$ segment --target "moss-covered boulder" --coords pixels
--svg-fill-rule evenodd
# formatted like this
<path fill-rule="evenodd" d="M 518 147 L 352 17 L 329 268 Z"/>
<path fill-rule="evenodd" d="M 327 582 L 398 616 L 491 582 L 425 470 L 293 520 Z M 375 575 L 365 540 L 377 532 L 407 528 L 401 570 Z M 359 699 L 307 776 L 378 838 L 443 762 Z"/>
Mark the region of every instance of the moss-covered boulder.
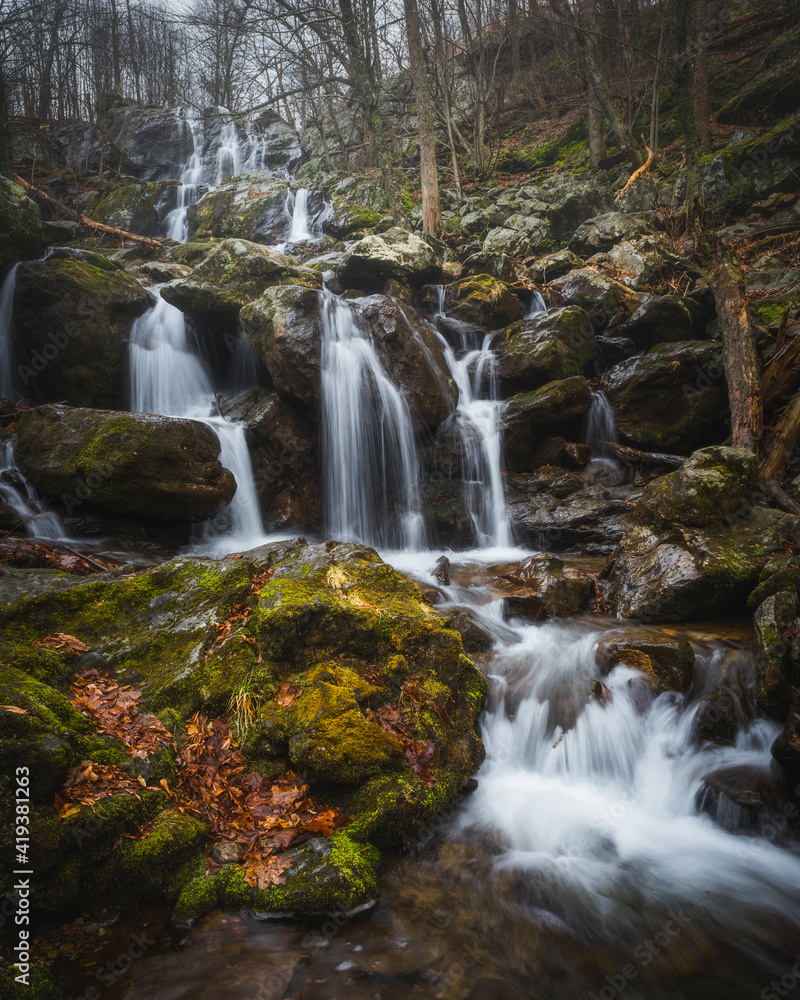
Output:
<path fill-rule="evenodd" d="M 460 321 L 490 330 L 506 326 L 521 318 L 521 302 L 505 281 L 484 273 L 465 277 L 447 286 L 445 290 L 445 310 L 448 316 Z"/>
<path fill-rule="evenodd" d="M 530 319 L 499 332 L 492 341 L 492 347 L 497 356 L 497 371 L 500 378 L 503 395 L 529 391 L 548 383 L 584 374 L 595 359 L 597 352 L 596 338 L 588 314 L 577 305 L 547 310 Z"/>
<path fill-rule="evenodd" d="M 90 218 L 115 228 L 145 236 L 158 237 L 161 233 L 161 223 L 174 205 L 178 181 L 159 181 L 147 183 L 123 185 L 109 192 L 93 205 L 90 212 Z"/>
<path fill-rule="evenodd" d="M 504 442 L 508 466 L 514 472 L 529 472 L 535 468 L 534 455 L 544 439 L 556 433 L 573 440 L 580 431 L 591 404 L 591 394 L 586 379 L 579 374 L 566 379 L 553 381 L 531 392 L 520 393 L 507 401 L 503 414 Z"/>
<path fill-rule="evenodd" d="M 38 207 L 25 193 L 21 187 L 7 178 L 0 176 L 0 275 L 17 262 L 38 256 L 43 252 L 48 243 L 48 235 Z"/>
<path fill-rule="evenodd" d="M 513 259 L 505 253 L 499 252 L 485 252 L 481 251 L 470 256 L 462 263 L 461 278 L 473 277 L 481 275 L 488 275 L 502 282 L 511 283 L 517 281 L 517 271 Z"/>
<path fill-rule="evenodd" d="M 537 285 L 547 284 L 570 273 L 570 272 L 584 267 L 584 261 L 569 249 L 565 249 L 544 255 L 528 263 L 530 277 Z"/>
<path fill-rule="evenodd" d="M 634 617 L 653 622 L 691 620 L 720 614 L 729 615 L 741 612 L 765 562 L 788 542 L 800 538 L 800 519 L 763 506 L 757 458 L 743 449 L 712 447 L 696 452 L 681 469 L 648 485 L 634 510 L 630 524 L 611 560 L 611 606 L 619 617 Z"/>
<path fill-rule="evenodd" d="M 635 293 L 624 285 L 602 275 L 593 268 L 587 267 L 571 271 L 564 276 L 551 282 L 550 290 L 553 301 L 557 304 L 578 306 L 588 313 L 597 332 L 606 327 L 614 316 L 624 311 L 624 307 L 632 300 L 639 303 Z"/>
<path fill-rule="evenodd" d="M 257 913 L 351 911 L 377 896 L 376 847 L 397 845 L 461 789 L 482 761 L 483 749 L 474 727 L 487 690 L 484 678 L 464 654 L 460 636 L 422 598 L 419 588 L 383 562 L 371 548 L 331 542 L 311 545 L 295 540 L 269 545 L 222 562 L 184 557 L 148 570 L 116 570 L 60 589 L 56 585 L 27 596 L 20 588 L 0 604 L 0 659 L 11 669 L 55 687 L 68 682 L 57 650 L 34 647 L 33 640 L 56 631 L 75 635 L 92 648 L 79 662 L 142 690 L 139 710 L 154 713 L 180 738 L 187 719 L 199 710 L 214 718 L 230 710 L 232 725 L 252 768 L 276 775 L 291 765 L 303 768 L 316 799 L 340 807 L 352 820 L 344 830 L 327 839 L 315 839 L 288 853 L 283 883 L 260 891 L 246 884 L 244 871 L 233 865 L 212 876 L 197 868 L 197 849 L 203 837 L 201 825 L 167 808 L 165 792 L 147 789 L 135 803 L 120 794 L 95 806 L 100 821 L 87 824 L 87 809 L 61 819 L 42 813 L 37 858 L 43 877 L 41 905 L 54 911 L 72 902 L 116 900 L 136 876 L 141 884 L 132 899 L 180 897 L 176 917 L 188 920 L 216 905 L 243 906 Z M 156 820 L 151 832 L 109 854 L 121 831 Z M 233 706 L 244 691 L 248 694 L 250 725 L 242 724 Z M 69 729 L 70 708 L 49 692 L 47 703 L 62 713 Z M 82 859 L 74 857 L 75 829 L 87 838 Z M 94 886 L 87 887 L 84 867 L 95 863 Z M 21 686 L 40 688 L 25 678 Z"/>
<path fill-rule="evenodd" d="M 227 239 L 217 247 L 195 268 L 189 277 L 169 284 L 162 289 L 164 299 L 192 316 L 230 326 L 237 323 L 242 308 L 262 295 L 267 288 L 279 285 L 302 285 L 312 288 L 320 288 L 319 276 L 314 272 L 300 266 L 296 258 L 287 256 L 271 248 L 241 239 Z"/>
<path fill-rule="evenodd" d="M 236 238 L 274 245 L 284 239 L 290 220 L 286 205 L 288 182 L 280 178 L 263 174 L 245 174 L 227 181 L 205 194 L 196 205 L 190 207 L 186 214 L 192 239 Z"/>
<path fill-rule="evenodd" d="M 413 233 L 393 226 L 384 232 L 365 237 L 350 247 L 338 265 L 337 272 L 340 280 L 349 287 L 373 289 L 382 287 L 387 280 L 392 279 L 418 286 L 439 279 L 442 272 L 442 260 L 437 250 Z"/>
<path fill-rule="evenodd" d="M 16 450 L 17 460 L 41 495 L 71 513 L 85 504 L 89 510 L 161 521 L 203 521 L 213 516 L 231 501 L 237 487 L 232 473 L 220 466 L 220 441 L 209 427 L 198 421 L 144 414 L 45 405 L 21 415 Z"/>
<path fill-rule="evenodd" d="M 14 301 L 14 327 L 21 351 L 17 368 L 19 391 L 29 397 L 37 397 L 46 402 L 64 401 L 76 406 L 118 407 L 126 404 L 127 386 L 127 347 L 133 322 L 152 304 L 152 297 L 137 280 L 100 254 L 57 252 L 46 260 L 19 264 Z"/>
<path fill-rule="evenodd" d="M 647 349 L 658 344 L 682 342 L 691 340 L 695 337 L 696 325 L 692 309 L 687 302 L 697 305 L 693 300 L 685 300 L 677 296 L 653 296 L 641 305 L 629 318 L 617 323 L 608 332 L 611 336 L 629 338 L 640 349 Z"/>
<path fill-rule="evenodd" d="M 796 592 L 792 589 L 779 592 L 765 599 L 757 608 L 754 615 L 754 637 L 753 650 L 756 669 L 756 700 L 760 708 L 770 716 L 783 722 L 791 703 L 793 690 L 800 682 L 800 651 L 794 638 L 797 630 L 798 604 Z"/>
<path fill-rule="evenodd" d="M 646 450 L 667 451 L 672 450 L 687 451 L 725 438 L 729 409 L 721 344 L 708 341 L 687 341 L 657 346 L 608 370 L 596 380 L 597 387 L 603 391 L 612 406 L 620 435 L 624 441 Z"/>

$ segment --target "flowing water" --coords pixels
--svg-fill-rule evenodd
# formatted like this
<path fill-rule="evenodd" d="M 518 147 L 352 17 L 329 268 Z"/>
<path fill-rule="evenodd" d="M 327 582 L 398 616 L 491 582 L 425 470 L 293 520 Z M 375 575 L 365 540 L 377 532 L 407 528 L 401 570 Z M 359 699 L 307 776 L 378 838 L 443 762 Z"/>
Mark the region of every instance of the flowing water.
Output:
<path fill-rule="evenodd" d="M 68 536 L 66 530 L 59 517 L 52 511 L 48 510 L 16 464 L 11 441 L 4 441 L 0 447 L 0 500 L 14 511 L 21 522 L 28 537 L 43 540 L 66 540 Z"/>
<path fill-rule="evenodd" d="M 13 305 L 18 265 L 14 265 L 6 276 L 0 289 L 0 398 L 11 398 L 17 389 L 15 374 L 15 352 L 13 318 Z"/>
<path fill-rule="evenodd" d="M 191 145 L 191 152 L 185 163 L 180 179 L 181 183 L 176 192 L 177 203 L 175 208 L 169 213 L 165 221 L 165 236 L 182 243 L 187 241 L 189 232 L 188 213 L 189 207 L 197 203 L 199 195 L 199 188 L 203 179 L 202 142 L 201 136 L 202 122 L 188 107 L 180 110 L 181 134 L 175 138 L 182 143 L 186 141 L 187 135 Z"/>

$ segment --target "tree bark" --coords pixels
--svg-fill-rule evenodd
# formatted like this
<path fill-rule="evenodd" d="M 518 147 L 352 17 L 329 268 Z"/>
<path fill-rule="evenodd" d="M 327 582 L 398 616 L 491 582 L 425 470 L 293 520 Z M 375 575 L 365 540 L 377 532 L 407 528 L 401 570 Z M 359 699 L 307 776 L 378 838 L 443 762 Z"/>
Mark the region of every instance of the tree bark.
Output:
<path fill-rule="evenodd" d="M 695 65 L 695 116 L 697 124 L 699 142 L 703 148 L 708 148 L 711 142 L 710 121 L 709 78 L 709 65 L 707 35 L 705 24 L 708 16 L 708 0 L 697 0 L 696 9 L 696 17 L 697 55 Z"/>
<path fill-rule="evenodd" d="M 759 380 L 759 366 L 756 352 L 754 332 L 748 311 L 744 279 L 728 256 L 722 256 L 715 264 L 713 271 L 719 321 L 723 337 L 724 363 L 728 386 L 733 446 L 749 449 L 756 455 L 760 453 L 763 424 L 763 406 Z"/>
<path fill-rule="evenodd" d="M 426 234 L 437 235 L 441 232 L 442 227 L 435 145 L 435 130 L 430 85 L 422 47 L 421 30 L 416 0 L 404 0 L 404 8 L 408 38 L 411 71 L 414 82 L 418 118 L 421 167 L 420 168 L 422 199 L 423 230 Z"/>
<path fill-rule="evenodd" d="M 777 479 L 781 474 L 789 457 L 800 440 L 800 392 L 798 392 L 787 406 L 772 436 L 762 467 L 763 475 L 768 479 Z"/>
<path fill-rule="evenodd" d="M 695 114 L 695 82 L 693 41 L 691 27 L 691 12 L 695 0 L 676 0 L 676 38 L 677 42 L 676 75 L 679 91 L 679 106 L 686 151 L 686 213 L 693 218 L 696 210 L 696 204 L 702 193 L 700 170 L 700 145 Z"/>

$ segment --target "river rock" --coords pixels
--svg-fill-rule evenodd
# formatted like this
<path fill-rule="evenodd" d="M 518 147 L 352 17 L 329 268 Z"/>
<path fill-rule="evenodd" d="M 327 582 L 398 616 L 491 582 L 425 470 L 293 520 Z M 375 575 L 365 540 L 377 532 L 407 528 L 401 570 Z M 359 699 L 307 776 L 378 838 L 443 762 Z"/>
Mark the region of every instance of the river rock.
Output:
<path fill-rule="evenodd" d="M 339 264 L 337 274 L 344 285 L 369 288 L 381 287 L 386 280 L 393 279 L 415 285 L 419 285 L 437 280 L 442 272 L 442 261 L 436 250 L 417 235 L 397 227 L 393 227 L 382 233 L 367 236 L 350 247 Z"/>
<path fill-rule="evenodd" d="M 238 323 L 240 309 L 259 298 L 267 288 L 277 285 L 304 285 L 310 288 L 320 288 L 319 275 L 308 269 L 302 268 L 296 258 L 287 256 L 271 248 L 242 239 L 228 239 L 211 251 L 204 261 L 196 266 L 189 277 L 165 286 L 161 294 L 167 301 L 195 317 L 209 319 L 229 326 Z"/>
<path fill-rule="evenodd" d="M 573 439 L 580 433 L 586 415 L 591 405 L 591 395 L 586 378 L 577 375 L 566 379 L 553 381 L 534 391 L 518 394 L 507 401 L 503 414 L 504 439 L 508 468 L 515 472 L 528 472 L 535 468 L 533 461 L 535 453 L 543 440 L 557 432 L 566 438 Z"/>
<path fill-rule="evenodd" d="M 688 641 L 670 637 L 657 633 L 641 635 L 618 634 L 613 632 L 602 637 L 596 648 L 596 661 L 603 675 L 607 674 L 618 664 L 624 664 L 644 672 L 648 675 L 651 685 L 656 692 L 673 691 L 684 693 L 688 690 L 692 680 L 695 655 Z"/>
<path fill-rule="evenodd" d="M 38 205 L 27 196 L 23 188 L 7 178 L 0 176 L 0 275 L 17 262 L 41 255 L 49 242 L 45 226 Z"/>
<path fill-rule="evenodd" d="M 765 562 L 800 531 L 800 520 L 760 504 L 760 471 L 756 458 L 745 450 L 713 446 L 694 453 L 682 468 L 647 485 L 613 558 L 609 572 L 611 606 L 619 617 L 633 617 L 655 622 L 691 620 L 721 614 L 729 615 L 742 608 Z"/>
<path fill-rule="evenodd" d="M 233 475 L 219 463 L 220 443 L 213 430 L 198 421 L 144 414 L 46 405 L 21 415 L 16 450 L 19 464 L 40 494 L 71 513 L 85 504 L 88 510 L 165 521 L 203 521 L 212 517 L 230 502 L 237 488 Z"/>
<path fill-rule="evenodd" d="M 312 545 L 296 539 L 263 547 L 223 561 L 182 557 L 150 569 L 125 568 L 0 604 L 0 655 L 4 701 L 35 710 L 45 727 L 24 716 L 12 716 L 13 727 L 4 725 L 0 753 L 58 735 L 65 744 L 46 791 L 40 791 L 32 837 L 36 858 L 35 905 L 54 913 L 87 898 L 95 905 L 135 905 L 158 898 L 176 904 L 175 919 L 191 920 L 219 904 L 262 913 L 349 911 L 370 902 L 378 895 L 376 846 L 396 847 L 465 785 L 484 757 L 475 726 L 487 689 L 483 676 L 464 655 L 461 639 L 421 598 L 418 588 L 383 562 L 371 548 L 333 543 Z M 138 710 L 153 713 L 180 735 L 196 711 L 214 719 L 226 714 L 233 695 L 245 688 L 252 696 L 257 721 L 246 730 L 233 727 L 250 767 L 274 776 L 302 766 L 314 796 L 333 797 L 352 819 L 345 829 L 288 852 L 281 883 L 260 890 L 247 884 L 244 870 L 233 864 L 209 874 L 200 856 L 205 827 L 174 812 L 156 773 L 136 800 L 124 795 L 106 798 L 72 816 L 56 816 L 52 793 L 73 759 L 122 764 L 126 755 L 118 741 L 104 738 L 54 688 L 70 679 L 76 663 L 73 652 L 33 647 L 28 634 L 36 636 L 68 631 L 91 647 L 82 665 L 96 664 L 106 674 L 141 691 Z M 131 841 L 121 836 L 151 822 L 161 836 Z M 390 720 L 402 719 L 405 744 Z M 6 699 L 5 676 L 11 670 L 11 692 Z"/>
<path fill-rule="evenodd" d="M 550 291 L 554 302 L 558 304 L 578 306 L 588 313 L 597 332 L 607 327 L 613 316 L 622 311 L 623 303 L 635 296 L 633 292 L 624 285 L 600 274 L 592 268 L 586 267 L 571 272 L 551 282 Z"/>
<path fill-rule="evenodd" d="M 494 583 L 495 589 L 503 595 L 505 612 L 510 617 L 521 617 L 536 620 L 552 617 L 562 617 L 576 614 L 583 605 L 591 590 L 591 581 L 587 576 L 565 565 L 562 560 L 544 552 L 524 560 Z"/>
<path fill-rule="evenodd" d="M 106 225 L 144 236 L 157 237 L 161 236 L 161 225 L 169 211 L 175 206 L 177 181 L 161 181 L 142 184 L 126 184 L 111 191 L 94 204 L 89 213 L 89 217 Z"/>
<path fill-rule="evenodd" d="M 548 310 L 496 334 L 492 342 L 492 348 L 497 356 L 497 368 L 503 395 L 509 395 L 534 389 L 546 383 L 565 379 L 583 374 L 595 359 L 597 351 L 596 340 L 589 316 L 580 307 L 570 306 Z"/>
<path fill-rule="evenodd" d="M 461 322 L 491 330 L 506 326 L 521 317 L 520 300 L 505 282 L 486 274 L 479 274 L 463 278 L 445 287 L 445 311 L 449 317 Z"/>
<path fill-rule="evenodd" d="M 683 451 L 717 441 L 725 437 L 729 408 L 721 345 L 714 342 L 687 341 L 681 343 L 660 345 L 617 365 L 598 377 L 595 384 L 606 395 L 613 409 L 620 435 L 624 441 L 644 450 Z"/>
<path fill-rule="evenodd" d="M 754 637 L 753 652 L 756 670 L 756 700 L 760 708 L 774 718 L 783 721 L 791 703 L 793 687 L 800 683 L 800 640 L 794 639 L 800 630 L 798 626 L 798 603 L 796 593 L 793 589 L 775 594 L 765 599 L 757 608 L 754 615 Z"/>
<path fill-rule="evenodd" d="M 578 255 L 587 257 L 610 249 L 620 242 L 648 232 L 650 227 L 642 220 L 622 212 L 612 211 L 595 217 L 580 225 L 574 233 L 569 243 L 568 249 Z"/>
<path fill-rule="evenodd" d="M 127 348 L 132 324 L 152 303 L 152 297 L 135 278 L 121 270 L 119 265 L 98 254 L 63 250 L 44 260 L 19 265 L 14 303 L 14 327 L 23 351 L 18 370 L 21 391 L 28 396 L 37 396 L 45 402 L 64 401 L 77 406 L 119 407 L 127 403 Z"/>
<path fill-rule="evenodd" d="M 291 220 L 287 207 L 288 182 L 281 178 L 260 174 L 246 174 L 229 180 L 209 191 L 194 205 L 187 209 L 187 219 L 192 239 L 237 238 L 264 244 L 276 244 L 283 240 Z M 311 207 L 322 210 L 322 194 L 316 194 L 311 200 Z"/>
<path fill-rule="evenodd" d="M 630 318 L 618 323 L 612 323 L 607 335 L 627 338 L 633 341 L 641 351 L 650 348 L 658 344 L 691 341 L 696 335 L 696 325 L 693 313 L 686 301 L 679 297 L 671 296 L 652 296 L 637 309 Z M 691 302 L 693 307 L 701 308 L 697 303 Z"/>

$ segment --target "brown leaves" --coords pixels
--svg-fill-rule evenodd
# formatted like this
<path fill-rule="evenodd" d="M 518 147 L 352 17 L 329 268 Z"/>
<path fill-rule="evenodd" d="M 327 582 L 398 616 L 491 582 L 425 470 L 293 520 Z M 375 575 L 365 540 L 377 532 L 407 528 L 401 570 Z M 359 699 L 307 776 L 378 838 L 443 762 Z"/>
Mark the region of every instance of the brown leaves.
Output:
<path fill-rule="evenodd" d="M 131 757 L 144 757 L 172 743 L 172 737 L 158 719 L 138 713 L 138 703 L 141 692 L 103 676 L 95 669 L 87 669 L 77 673 L 71 691 L 73 703 L 81 713 L 95 722 L 101 732 L 123 741 Z"/>
<path fill-rule="evenodd" d="M 205 655 L 205 662 L 208 662 L 215 651 L 219 648 L 230 638 L 234 625 L 246 623 L 252 612 L 252 610 L 246 601 L 229 610 L 222 622 L 216 624 L 216 628 L 217 634 L 214 642 Z"/>
<path fill-rule="evenodd" d="M 294 684 L 287 682 L 282 685 L 276 694 L 276 701 L 281 707 L 286 707 L 292 704 L 302 693 L 302 689 Z"/>
<path fill-rule="evenodd" d="M 56 810 L 61 818 L 66 818 L 78 812 L 80 805 L 92 805 L 98 801 L 120 793 L 126 793 L 138 799 L 141 788 L 140 782 L 115 765 L 106 766 L 89 761 L 84 761 L 79 765 L 68 770 L 62 790 L 56 793 L 54 804 Z"/>
<path fill-rule="evenodd" d="M 274 857 L 296 843 L 312 836 L 325 835 L 345 825 L 349 819 L 338 809 L 320 811 L 308 795 L 308 787 L 293 770 L 273 780 L 256 772 L 246 773 L 246 763 L 226 723 L 219 720 L 209 722 L 198 713 L 187 724 L 188 738 L 178 758 L 177 767 L 184 798 L 180 809 L 207 823 L 213 840 L 237 843 L 242 849 L 249 884 L 261 888 L 279 882 L 288 862 Z"/>
<path fill-rule="evenodd" d="M 271 569 L 266 569 L 259 573 L 254 574 L 251 581 L 251 590 L 254 595 L 259 596 L 266 583 L 274 574 Z"/>
<path fill-rule="evenodd" d="M 428 788 L 432 788 L 434 783 L 429 764 L 435 749 L 435 744 L 431 741 L 421 741 L 415 740 L 406 732 L 405 721 L 401 709 L 397 706 L 386 705 L 374 712 L 368 709 L 365 713 L 366 717 L 397 738 L 401 744 L 406 762 L 413 772 L 417 774 Z"/>
<path fill-rule="evenodd" d="M 27 711 L 17 706 L 9 705 L 0 705 L 0 710 L 8 712 L 13 714 L 26 715 L 29 713 Z"/>
<path fill-rule="evenodd" d="M 9 536 L 0 540 L 0 563 L 4 562 L 25 568 L 55 568 L 77 575 L 87 575 L 113 568 L 113 564 L 104 561 L 89 553 L 81 553 L 61 543 L 48 545 L 25 538 Z"/>
<path fill-rule="evenodd" d="M 75 637 L 68 634 L 60 633 L 55 633 L 35 640 L 34 639 L 33 644 L 36 648 L 55 650 L 67 648 L 79 655 L 84 652 L 90 651 L 90 647 Z"/>

